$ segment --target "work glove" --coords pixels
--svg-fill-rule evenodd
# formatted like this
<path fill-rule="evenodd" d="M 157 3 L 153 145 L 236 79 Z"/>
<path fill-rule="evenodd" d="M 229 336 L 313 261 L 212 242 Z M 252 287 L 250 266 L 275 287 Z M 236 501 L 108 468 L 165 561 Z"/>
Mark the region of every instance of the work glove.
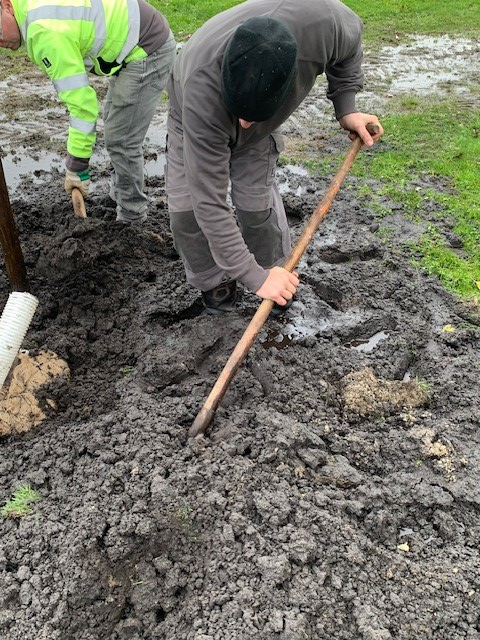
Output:
<path fill-rule="evenodd" d="M 77 173 L 71 171 L 67 169 L 65 177 L 65 190 L 70 194 L 73 188 L 78 188 L 80 191 L 83 197 L 87 197 L 90 183 L 90 178 L 89 169 L 86 169 Z"/>

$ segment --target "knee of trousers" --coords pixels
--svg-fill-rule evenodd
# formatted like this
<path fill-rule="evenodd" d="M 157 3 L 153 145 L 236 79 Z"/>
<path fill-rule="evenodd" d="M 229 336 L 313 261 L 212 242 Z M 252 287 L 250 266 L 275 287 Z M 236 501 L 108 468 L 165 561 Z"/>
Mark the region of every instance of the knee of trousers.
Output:
<path fill-rule="evenodd" d="M 166 173 L 166 188 L 170 217 L 179 215 L 181 216 L 186 213 L 191 213 L 193 216 L 191 196 L 188 189 L 176 188 L 172 185 Z"/>
<path fill-rule="evenodd" d="M 169 213 L 171 230 L 173 236 L 174 246 L 188 270 L 194 273 L 199 273 L 213 268 L 216 264 L 211 254 L 207 240 L 197 223 L 193 210 L 171 213 Z"/>
<path fill-rule="evenodd" d="M 282 261 L 285 257 L 286 233 L 289 241 L 288 229 L 283 229 L 278 219 L 276 212 L 273 208 L 260 211 L 244 211 L 237 209 L 236 214 L 243 237 L 248 248 L 254 255 L 256 260 L 262 267 L 267 268 L 271 267 Z"/>

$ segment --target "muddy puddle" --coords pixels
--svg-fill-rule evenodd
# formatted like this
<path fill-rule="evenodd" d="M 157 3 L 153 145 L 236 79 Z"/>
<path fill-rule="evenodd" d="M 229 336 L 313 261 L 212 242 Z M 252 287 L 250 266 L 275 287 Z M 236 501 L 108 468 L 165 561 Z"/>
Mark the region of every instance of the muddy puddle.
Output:
<path fill-rule="evenodd" d="M 299 265 L 301 281 L 296 301 L 283 318 L 268 320 L 228 390 L 204 439 L 188 440 L 188 430 L 259 304 L 257 298 L 245 290 L 236 312 L 218 319 L 203 315 L 199 293 L 187 286 L 169 231 L 163 181 L 164 103 L 145 145 L 152 210 L 144 227 L 131 229 L 114 222 L 114 213 L 100 203 L 108 182 L 108 164 L 100 139 L 94 162 L 94 187 L 85 221 L 75 219 L 60 176 L 66 122 L 39 75 L 32 71 L 29 104 L 11 76 L 1 78 L 4 100 L 0 108 L 0 145 L 31 288 L 40 302 L 23 346 L 31 359 L 52 351 L 61 361 L 60 375 L 37 391 L 38 408 L 46 417 L 27 432 L 3 431 L 0 440 L 0 502 L 4 505 L 18 486 L 28 484 L 41 496 L 28 517 L 0 519 L 0 637 L 9 640 L 402 640 L 480 640 L 480 477 L 479 312 L 445 291 L 438 281 L 412 268 L 409 249 L 381 237 L 376 214 L 359 194 L 360 184 L 350 175 Z M 472 80 L 478 72 L 476 42 L 414 38 L 367 58 L 368 88 L 362 100 L 386 110 L 391 92 L 421 92 L 432 69 L 456 88 L 460 63 L 468 66 Z M 317 154 L 342 157 L 348 142 L 313 96 L 286 125 L 289 140 L 310 139 Z M 278 175 L 295 239 L 333 176 L 313 176 L 302 167 L 286 165 Z M 396 237 L 411 238 L 420 230 L 397 208 L 392 220 Z M 4 306 L 10 287 L 2 272 L 0 301 Z M 442 96 L 443 82 L 424 88 Z M 446 189 L 434 181 L 421 188 Z M 444 56 L 443 70 L 435 65 Z"/>
<path fill-rule="evenodd" d="M 414 35 L 409 37 L 407 44 L 385 47 L 376 55 L 371 53 L 367 48 L 365 52 L 365 73 L 376 90 L 382 86 L 387 98 L 397 95 L 413 93 L 419 97 L 434 94 L 439 98 L 450 91 L 463 95 L 468 95 L 469 85 L 473 86 L 478 80 L 480 72 L 478 58 L 480 51 L 480 43 L 475 40 L 460 38 L 453 38 L 446 34 L 441 36 Z M 472 74 L 466 79 L 464 63 L 466 59 L 472 60 Z"/>

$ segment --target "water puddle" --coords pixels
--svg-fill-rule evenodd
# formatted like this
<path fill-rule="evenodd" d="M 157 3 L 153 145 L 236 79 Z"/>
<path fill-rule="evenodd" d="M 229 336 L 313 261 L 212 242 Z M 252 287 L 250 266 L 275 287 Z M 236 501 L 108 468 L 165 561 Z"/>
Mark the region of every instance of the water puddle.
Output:
<path fill-rule="evenodd" d="M 50 175 L 54 169 L 62 174 L 65 170 L 64 157 L 54 152 L 42 151 L 35 151 L 33 155 L 31 150 L 23 146 L 16 148 L 14 152 L 9 153 L 2 158 L 2 164 L 9 193 L 15 192 L 25 178 L 29 178 L 33 185 L 40 185 L 51 179 Z M 153 135 L 156 141 L 155 146 L 147 138 L 146 143 L 151 143 L 148 152 L 146 150 L 145 177 L 150 178 L 163 176 L 166 162 L 164 150 L 164 139 L 161 143 L 159 132 L 153 127 Z M 102 145 L 97 145 L 91 160 L 93 194 L 96 189 L 95 181 L 97 181 L 96 170 L 100 171 L 108 168 L 110 164 L 107 152 Z"/>
<path fill-rule="evenodd" d="M 276 349 L 284 349 L 288 347 L 294 341 L 291 337 L 287 335 L 283 335 L 282 333 L 268 329 L 267 332 L 267 337 L 262 343 L 261 341 L 261 346 L 265 349 L 275 348 Z"/>
<path fill-rule="evenodd" d="M 3 152 L 2 163 L 9 192 L 13 193 L 27 176 L 35 186 L 50 181 L 52 171 L 64 172 L 65 151 L 48 151 L 47 142 L 33 144 L 38 140 L 54 140 L 57 148 L 65 147 L 68 131 L 68 118 L 66 110 L 57 100 L 53 87 L 49 82 L 39 83 L 35 87 L 35 97 L 39 103 L 36 110 L 36 120 L 32 122 L 27 101 L 24 111 L 20 100 L 16 112 L 16 118 L 2 123 L 0 134 L 0 143 Z M 163 176 L 165 167 L 166 113 L 159 110 L 152 120 L 144 142 L 145 166 L 145 177 L 150 178 Z M 103 139 L 104 122 L 100 115 L 97 124 L 98 140 L 90 163 L 92 170 L 92 193 L 95 193 L 100 174 L 105 171 L 109 171 L 110 163 Z M 0 83 L 0 91 L 6 92 L 10 90 L 16 94 L 23 88 L 26 96 L 32 87 L 21 80 L 15 81 L 13 77 Z"/>
<path fill-rule="evenodd" d="M 164 175 L 164 170 L 166 162 L 165 153 L 157 154 L 157 158 L 153 159 L 147 160 L 145 164 L 145 173 L 148 178 L 156 177 Z"/>
<path fill-rule="evenodd" d="M 305 168 L 301 166 L 297 165 L 286 164 L 283 168 L 288 172 L 294 175 L 298 176 L 305 177 L 309 175 L 309 171 Z"/>
<path fill-rule="evenodd" d="M 2 158 L 2 163 L 6 182 L 9 192 L 14 192 L 27 175 L 34 185 L 39 185 L 45 182 L 45 179 L 41 173 L 50 173 L 53 168 L 62 171 L 64 166 L 63 161 L 57 154 L 46 152 L 36 152 L 35 157 L 31 156 L 25 148 L 21 147 L 17 149 L 15 154 L 9 154 Z"/>
<path fill-rule="evenodd" d="M 349 348 L 353 348 L 359 351 L 364 352 L 370 352 L 382 341 L 389 337 L 389 335 L 383 331 L 375 333 L 370 339 L 356 339 L 352 340 L 344 345 Z"/>
<path fill-rule="evenodd" d="M 372 86 L 372 91 L 367 90 L 362 93 L 361 100 L 374 103 L 381 101 L 375 86 L 381 85 L 381 93 L 386 92 L 388 97 L 414 93 L 418 95 L 436 94 L 437 96 L 453 91 L 458 94 L 467 94 L 469 90 L 468 83 L 475 84 L 480 69 L 479 60 L 480 60 L 478 43 L 474 39 L 452 38 L 447 35 L 438 36 L 412 35 L 407 43 L 382 48 L 378 55 L 365 51 L 364 70 L 368 85 Z M 467 55 L 472 65 L 466 78 L 465 73 L 465 61 Z"/>
<path fill-rule="evenodd" d="M 301 196 L 305 194 L 307 190 L 305 184 L 297 184 L 309 176 L 309 171 L 304 167 L 297 165 L 288 164 L 277 168 L 276 178 L 280 194 L 293 193 L 297 196 Z"/>
<path fill-rule="evenodd" d="M 14 74 L 8 77 L 7 79 L 0 81 L 0 90 L 4 96 L 9 90 L 17 92 L 22 95 L 29 96 L 32 91 L 32 83 L 31 78 L 24 79 L 21 75 Z M 47 81 L 35 84 L 34 90 L 36 98 L 51 99 L 56 99 L 56 93 L 52 83 Z M 25 104 L 28 108 L 28 103 Z M 42 80 L 44 77 L 42 74 Z"/>
<path fill-rule="evenodd" d="M 301 301 L 295 300 L 289 313 L 292 317 L 284 324 L 280 330 L 267 329 L 267 338 L 260 344 L 266 349 L 272 348 L 281 349 L 285 349 L 296 341 L 309 337 L 315 336 L 333 326 L 332 321 L 326 317 L 332 310 L 324 303 L 319 303 L 313 308 L 308 309 Z"/>
<path fill-rule="evenodd" d="M 326 330 L 332 326 L 332 322 L 325 318 L 312 315 L 306 315 L 300 314 L 290 322 L 284 326 L 283 331 L 292 341 L 302 339 L 310 336 L 314 336 Z"/>

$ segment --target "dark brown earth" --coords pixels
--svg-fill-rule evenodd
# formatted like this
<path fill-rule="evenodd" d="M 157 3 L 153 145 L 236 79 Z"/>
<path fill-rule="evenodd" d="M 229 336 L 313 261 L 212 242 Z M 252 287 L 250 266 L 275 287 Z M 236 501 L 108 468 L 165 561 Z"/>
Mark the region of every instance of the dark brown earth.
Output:
<path fill-rule="evenodd" d="M 246 291 L 236 313 L 218 319 L 203 315 L 199 294 L 187 285 L 170 236 L 162 176 L 149 176 L 146 188 L 154 203 L 146 225 L 130 228 L 114 221 L 114 212 L 100 204 L 107 189 L 107 167 L 98 161 L 86 222 L 74 217 L 57 168 L 24 175 L 10 196 L 33 293 L 41 301 L 23 346 L 32 355 L 51 349 L 70 366 L 70 378 L 58 378 L 38 395 L 48 418 L 29 432 L 0 439 L 0 500 L 3 505 L 17 488 L 28 483 L 43 496 L 27 518 L 0 520 L 0 638 L 7 640 L 381 640 L 480 640 L 480 474 L 479 317 L 476 310 L 447 292 L 438 281 L 411 267 L 412 252 L 399 240 L 414 239 L 422 230 L 403 216 L 398 204 L 385 201 L 385 209 L 396 207 L 390 236 L 383 235 L 371 203 L 358 195 L 362 184 L 350 175 L 300 265 L 301 284 L 296 301 L 284 318 L 267 322 L 228 391 L 205 438 L 188 440 L 188 430 L 259 303 Z M 294 235 L 298 236 L 333 175 L 306 175 L 284 168 L 279 175 Z M 349 144 L 329 120 L 316 140 L 323 156 L 339 161 Z M 426 175 L 419 189 L 443 192 L 451 187 Z M 54 147 L 43 138 L 22 152 L 33 155 Z M 0 303 L 4 306 L 11 288 L 3 271 L 0 280 Z M 356 160 L 389 148 L 388 133 L 373 151 L 363 152 Z M 425 218 L 438 213 L 438 206 L 425 198 Z M 148 154 L 162 149 L 161 136 L 148 145 Z M 298 139 L 307 139 L 318 127 L 296 131 Z M 452 232 L 446 218 L 445 234 Z"/>

